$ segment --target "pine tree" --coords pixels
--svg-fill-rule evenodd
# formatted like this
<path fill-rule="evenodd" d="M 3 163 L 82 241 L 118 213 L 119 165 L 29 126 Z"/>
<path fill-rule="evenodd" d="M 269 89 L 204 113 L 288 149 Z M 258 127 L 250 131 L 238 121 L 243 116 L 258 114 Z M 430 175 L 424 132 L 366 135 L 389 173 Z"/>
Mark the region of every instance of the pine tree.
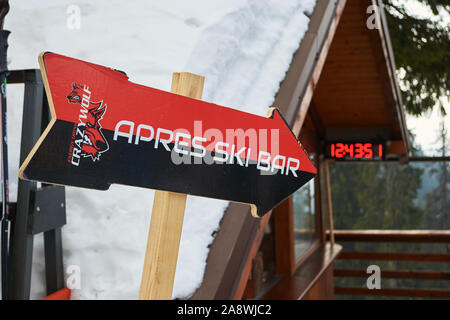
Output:
<path fill-rule="evenodd" d="M 398 73 L 404 75 L 401 79 L 406 88 L 401 91 L 406 109 L 411 114 L 419 116 L 436 105 L 440 107 L 442 112 L 445 113 L 443 100 L 450 96 L 450 83 L 449 79 L 450 69 L 450 25 L 444 25 L 440 14 L 445 12 L 450 13 L 450 0 L 417 0 L 429 9 L 430 17 L 426 18 L 420 17 L 406 10 L 404 1 L 394 0 L 383 0 L 391 37 L 397 68 L 404 71 Z"/>
<path fill-rule="evenodd" d="M 415 229 L 423 226 L 424 211 L 415 203 L 421 185 L 423 170 L 409 165 L 399 165 L 395 163 L 367 163 L 361 164 L 346 163 L 330 166 L 331 183 L 333 204 L 333 211 L 335 215 L 335 229 Z"/>
<path fill-rule="evenodd" d="M 435 229 L 450 229 L 450 210 L 449 187 L 450 180 L 449 167 L 449 163 L 444 161 L 437 163 L 436 167 L 430 170 L 430 174 L 437 176 L 438 185 L 425 196 L 426 203 L 427 227 Z M 444 157 L 448 155 L 449 145 L 447 134 L 447 130 L 445 126 L 445 122 L 443 117 L 441 124 L 441 127 L 439 133 L 440 146 L 438 150 L 441 156 Z"/>

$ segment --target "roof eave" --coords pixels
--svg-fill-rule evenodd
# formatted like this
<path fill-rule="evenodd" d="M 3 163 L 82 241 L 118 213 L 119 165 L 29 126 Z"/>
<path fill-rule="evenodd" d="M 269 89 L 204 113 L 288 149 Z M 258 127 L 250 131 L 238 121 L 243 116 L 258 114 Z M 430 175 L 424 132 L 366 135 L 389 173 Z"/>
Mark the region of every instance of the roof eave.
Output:
<path fill-rule="evenodd" d="M 410 155 L 411 149 L 411 145 L 408 131 L 406 121 L 404 108 L 401 91 L 400 90 L 396 74 L 396 68 L 394 56 L 389 32 L 388 27 L 387 19 L 385 14 L 384 7 L 382 0 L 372 0 L 373 4 L 375 1 L 378 6 L 380 14 L 381 26 L 378 33 L 381 41 L 385 58 L 389 72 L 390 80 L 394 97 L 398 123 L 405 146 L 405 156 L 408 158 Z"/>

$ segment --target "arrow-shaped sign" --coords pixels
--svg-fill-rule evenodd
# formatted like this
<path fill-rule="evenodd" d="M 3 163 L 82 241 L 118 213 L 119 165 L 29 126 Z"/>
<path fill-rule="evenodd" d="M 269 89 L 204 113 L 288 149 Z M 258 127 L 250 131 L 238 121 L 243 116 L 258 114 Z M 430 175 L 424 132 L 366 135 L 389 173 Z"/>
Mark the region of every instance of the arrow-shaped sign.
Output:
<path fill-rule="evenodd" d="M 125 74 L 112 69 L 52 53 L 40 54 L 39 61 L 52 116 L 52 120 L 22 165 L 19 174 L 21 178 L 50 183 L 105 190 L 114 183 L 188 194 L 251 204 L 253 215 L 263 215 L 311 179 L 317 171 L 276 108 L 271 108 L 267 118 L 129 82 Z"/>

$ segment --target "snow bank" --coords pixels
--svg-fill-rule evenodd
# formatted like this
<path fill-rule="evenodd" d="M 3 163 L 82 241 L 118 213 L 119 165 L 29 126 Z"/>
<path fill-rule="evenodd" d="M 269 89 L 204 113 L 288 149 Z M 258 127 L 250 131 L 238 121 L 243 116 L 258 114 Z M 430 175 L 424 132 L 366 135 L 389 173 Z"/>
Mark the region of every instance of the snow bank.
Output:
<path fill-rule="evenodd" d="M 36 0 L 32 1 L 11 1 L 11 11 L 7 18 L 5 27 L 13 32 L 10 38 L 9 69 L 37 68 L 37 57 L 40 51 L 51 51 L 127 71 L 131 81 L 169 91 L 173 71 L 189 71 L 206 76 L 204 100 L 265 116 L 267 109 L 271 104 L 297 47 L 307 28 L 308 19 L 304 13 L 312 11 L 316 0 L 194 0 L 138 1 L 130 2 L 101 0 L 97 1 L 76 1 L 81 13 L 80 29 L 67 28 L 68 9 L 75 1 Z M 122 186 L 112 186 L 107 192 L 67 188 L 67 224 L 63 230 L 65 266 L 78 265 L 81 271 L 81 288 L 73 291 L 73 299 L 137 299 L 154 191 Z M 174 290 L 174 298 L 188 298 L 201 283 L 210 245 L 228 202 L 194 197 L 189 197 L 186 211 Z M 11 194 L 12 201 L 16 199 L 23 86 L 8 86 Z M 41 237 L 36 237 L 32 281 L 32 298 L 38 299 L 45 296 L 43 246 Z"/>

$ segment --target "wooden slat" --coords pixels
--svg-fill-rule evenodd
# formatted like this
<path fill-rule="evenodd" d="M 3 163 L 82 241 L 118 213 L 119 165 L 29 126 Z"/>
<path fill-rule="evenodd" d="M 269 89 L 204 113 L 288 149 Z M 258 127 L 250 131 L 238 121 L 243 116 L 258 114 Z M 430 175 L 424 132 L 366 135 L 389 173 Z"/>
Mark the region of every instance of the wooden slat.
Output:
<path fill-rule="evenodd" d="M 300 101 L 300 105 L 295 120 L 292 130 L 295 135 L 298 137 L 302 127 L 315 90 L 325 64 L 326 59 L 329 53 L 329 50 L 333 42 L 334 36 L 340 21 L 341 16 L 345 7 L 347 0 L 340 0 L 337 4 L 335 13 L 330 25 L 327 36 L 319 52 L 317 52 L 316 60 L 314 69 L 312 71 L 311 77 L 303 95 Z"/>
<path fill-rule="evenodd" d="M 239 300 L 243 297 L 245 290 L 251 271 L 252 266 L 252 262 L 256 255 L 263 239 L 265 229 L 269 221 L 272 214 L 272 210 L 266 214 L 260 219 L 259 224 L 259 228 L 251 246 L 250 251 L 244 265 L 241 276 L 237 285 L 237 287 L 232 300 Z"/>
<path fill-rule="evenodd" d="M 172 293 L 176 267 L 184 217 L 187 195 L 156 190 L 154 199 L 146 252 L 145 254 L 139 298 L 141 300 L 167 300 L 172 298 Z M 204 85 L 204 77 L 184 72 L 184 73 L 173 73 L 171 92 L 197 99 L 201 99 Z"/>
<path fill-rule="evenodd" d="M 450 161 L 450 156 L 444 156 L 442 157 L 409 157 L 408 161 L 419 162 L 446 162 Z"/>
<path fill-rule="evenodd" d="M 416 261 L 439 262 L 450 262 L 450 254 L 432 254 L 410 253 L 383 253 L 375 252 L 377 253 L 369 252 L 342 252 L 338 258 L 344 260 L 377 260 L 400 261 Z"/>
<path fill-rule="evenodd" d="M 381 278 L 406 279 L 412 279 L 435 280 L 450 280 L 450 272 L 425 271 L 419 271 L 397 270 L 381 270 Z M 365 278 L 369 276 L 365 270 L 345 269 L 337 269 L 333 271 L 335 277 L 344 277 Z"/>
<path fill-rule="evenodd" d="M 324 163 L 325 173 L 326 186 L 327 202 L 328 219 L 329 225 L 329 237 L 331 246 L 334 246 L 335 242 L 334 231 L 334 222 L 333 217 L 332 202 L 331 187 L 330 182 L 329 165 L 329 161 L 326 159 Z"/>
<path fill-rule="evenodd" d="M 406 152 L 405 145 L 402 140 L 391 140 L 389 144 L 388 146 L 387 144 L 386 153 L 389 154 L 405 154 Z"/>
<path fill-rule="evenodd" d="M 290 300 L 301 299 L 314 285 L 327 269 L 331 267 L 342 247 L 338 245 L 331 247 L 329 243 L 322 245 L 305 261 L 298 267 L 293 275 L 285 276 L 262 297 L 262 300 Z"/>
<path fill-rule="evenodd" d="M 376 289 L 370 290 L 366 288 L 359 288 L 349 287 L 351 288 L 335 287 L 335 294 L 356 295 L 383 296 L 411 297 L 418 298 L 450 298 L 450 290 L 430 289 L 406 289 L 388 288 Z"/>
<path fill-rule="evenodd" d="M 421 242 L 444 243 L 450 243 L 450 230 L 334 230 L 335 240 L 340 241 L 347 242 L 345 241 L 354 242 L 360 241 L 369 242 Z"/>
<path fill-rule="evenodd" d="M 295 270 L 295 262 L 294 229 L 293 198 L 291 196 L 276 208 L 274 210 L 274 223 L 276 267 L 277 274 L 292 274 Z"/>

